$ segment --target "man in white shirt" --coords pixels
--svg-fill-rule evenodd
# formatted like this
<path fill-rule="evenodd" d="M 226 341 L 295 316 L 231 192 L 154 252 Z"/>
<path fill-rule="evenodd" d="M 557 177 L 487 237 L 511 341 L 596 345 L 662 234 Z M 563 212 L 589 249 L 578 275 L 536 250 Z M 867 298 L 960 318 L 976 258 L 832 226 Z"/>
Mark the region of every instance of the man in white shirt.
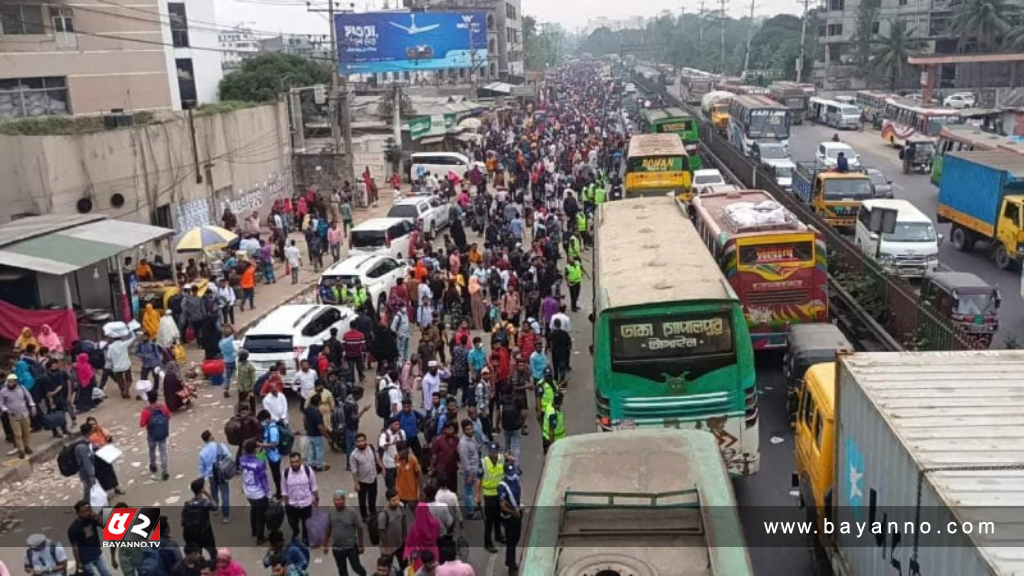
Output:
<path fill-rule="evenodd" d="M 277 423 L 282 423 L 287 426 L 288 424 L 288 406 L 287 399 L 281 391 L 276 386 L 272 386 L 270 393 L 265 396 L 262 403 L 263 408 L 269 412 L 271 417 L 271 421 Z"/>
<path fill-rule="evenodd" d="M 284 250 L 284 256 L 291 273 L 292 284 L 298 284 L 298 274 L 301 263 L 301 254 L 296 244 L 296 240 L 292 239 L 289 244 Z"/>
<path fill-rule="evenodd" d="M 434 500 L 438 503 L 448 506 L 455 522 L 460 528 L 463 524 L 463 517 L 461 507 L 458 500 L 458 497 L 451 489 L 453 481 L 450 477 L 443 477 L 438 480 L 438 488 Z"/>
<path fill-rule="evenodd" d="M 217 291 L 217 295 L 221 302 L 222 306 L 221 310 L 222 314 L 222 324 L 235 324 L 234 307 L 236 300 L 236 295 L 234 290 L 229 284 L 227 279 L 221 279 Z"/>
<path fill-rule="evenodd" d="M 307 359 L 303 359 L 300 364 L 300 369 L 296 374 L 293 383 L 297 390 L 303 400 L 307 399 L 313 394 L 317 377 L 317 373 L 312 370 Z"/>
<path fill-rule="evenodd" d="M 395 484 L 397 475 L 397 466 L 396 459 L 398 452 L 398 443 L 405 444 L 406 438 L 399 421 L 396 417 L 392 417 L 388 422 L 387 428 L 382 431 L 380 435 L 378 445 L 383 451 L 381 459 L 385 470 L 385 484 L 387 490 L 396 490 Z"/>
<path fill-rule="evenodd" d="M 402 408 L 403 395 L 400 387 L 386 375 L 380 379 L 377 391 L 380 391 L 386 389 L 388 390 L 391 417 L 395 417 Z"/>
<path fill-rule="evenodd" d="M 549 330 L 554 330 L 554 325 L 556 320 L 560 320 L 561 328 L 567 332 L 572 332 L 570 317 L 566 314 L 566 305 L 561 304 L 557 313 L 553 314 L 549 323 Z"/>
<path fill-rule="evenodd" d="M 432 405 L 431 398 L 433 394 L 439 392 L 442 380 L 446 379 L 450 377 L 449 371 L 440 369 L 440 364 L 435 360 L 428 361 L 428 371 L 423 376 L 421 380 L 421 386 L 423 394 L 423 407 L 428 408 Z"/>

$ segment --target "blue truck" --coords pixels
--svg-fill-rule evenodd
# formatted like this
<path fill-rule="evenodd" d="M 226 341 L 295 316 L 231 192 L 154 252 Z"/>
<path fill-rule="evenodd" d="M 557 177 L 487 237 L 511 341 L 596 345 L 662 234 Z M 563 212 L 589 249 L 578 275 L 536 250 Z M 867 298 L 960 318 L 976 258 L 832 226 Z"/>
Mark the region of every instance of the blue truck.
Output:
<path fill-rule="evenodd" d="M 940 182 L 937 218 L 940 223 L 951 223 L 951 241 L 955 248 L 963 252 L 971 251 L 977 242 L 986 243 L 997 266 L 1003 270 L 1015 266 L 1024 256 L 1024 219 L 1024 155 L 1009 150 L 947 152 L 944 156 Z"/>

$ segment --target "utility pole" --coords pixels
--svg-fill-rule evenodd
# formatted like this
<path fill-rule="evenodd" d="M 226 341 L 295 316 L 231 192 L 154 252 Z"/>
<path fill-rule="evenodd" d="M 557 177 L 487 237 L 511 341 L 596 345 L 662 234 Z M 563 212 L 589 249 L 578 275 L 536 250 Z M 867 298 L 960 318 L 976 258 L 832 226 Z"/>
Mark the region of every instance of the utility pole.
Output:
<path fill-rule="evenodd" d="M 755 0 L 751 0 L 750 4 L 748 33 L 747 38 L 745 52 L 743 70 L 741 78 L 746 74 L 749 68 L 749 62 L 751 49 L 751 45 L 754 29 Z"/>
<path fill-rule="evenodd" d="M 810 0 L 803 0 L 803 5 L 804 9 L 803 13 L 801 31 L 799 55 L 796 65 L 796 82 L 802 82 L 802 74 L 804 66 L 806 33 Z"/>
<path fill-rule="evenodd" d="M 331 89 L 329 101 L 329 112 L 331 119 L 332 136 L 334 141 L 335 153 L 343 151 L 341 180 L 346 180 L 355 184 L 350 112 L 349 108 L 348 73 L 341 75 L 339 56 L 339 41 L 337 37 L 335 22 L 335 0 L 328 0 L 328 10 L 307 8 L 307 12 L 324 12 L 328 14 L 330 33 L 330 43 L 332 50 L 332 61 L 334 70 L 331 77 Z"/>
<path fill-rule="evenodd" d="M 476 60 L 477 52 L 474 45 L 474 28 L 477 22 L 470 22 L 468 26 L 468 35 L 471 64 L 470 71 L 471 95 L 471 99 L 475 99 L 477 92 L 476 69 L 477 65 Z"/>
<path fill-rule="evenodd" d="M 705 0 L 700 0 L 699 4 L 698 15 L 698 45 L 701 46 L 703 45 L 703 39 L 705 11 Z"/>
<path fill-rule="evenodd" d="M 720 73 L 725 74 L 725 54 L 726 50 L 725 35 L 725 29 L 727 16 L 726 7 L 726 0 L 720 0 Z"/>

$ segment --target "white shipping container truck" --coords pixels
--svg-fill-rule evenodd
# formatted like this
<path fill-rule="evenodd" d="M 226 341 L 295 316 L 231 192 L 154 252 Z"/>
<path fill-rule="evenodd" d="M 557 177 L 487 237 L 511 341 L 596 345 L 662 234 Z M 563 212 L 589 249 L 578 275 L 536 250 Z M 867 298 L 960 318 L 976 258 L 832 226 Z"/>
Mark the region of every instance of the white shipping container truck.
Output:
<path fill-rule="evenodd" d="M 904 353 L 855 353 L 838 359 L 835 450 L 835 493 L 830 520 L 838 527 L 841 523 L 876 522 L 886 527 L 882 534 L 839 534 L 830 555 L 837 575 L 861 576 L 902 575 L 953 576 L 1024 575 L 1024 369 L 1024 350 Z M 896 522 L 897 533 L 887 530 Z"/>

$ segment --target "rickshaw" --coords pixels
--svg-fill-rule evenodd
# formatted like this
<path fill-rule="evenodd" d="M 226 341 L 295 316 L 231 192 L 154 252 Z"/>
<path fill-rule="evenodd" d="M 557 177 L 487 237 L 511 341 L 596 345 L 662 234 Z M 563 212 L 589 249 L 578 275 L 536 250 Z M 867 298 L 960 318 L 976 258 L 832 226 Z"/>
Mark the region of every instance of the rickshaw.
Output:
<path fill-rule="evenodd" d="M 807 369 L 814 364 L 834 361 L 838 350 L 854 350 L 853 346 L 836 326 L 830 323 L 807 323 L 791 325 L 789 330 L 787 350 L 783 360 L 783 365 L 787 386 L 787 408 L 791 426 L 795 424 L 795 418 L 799 397 L 798 392 Z"/>
<path fill-rule="evenodd" d="M 999 329 L 998 310 L 1001 304 L 999 291 L 974 274 L 965 272 L 945 271 L 927 274 L 922 280 L 920 295 L 922 300 L 932 306 L 938 315 L 955 325 L 974 348 L 985 349 L 990 348 L 994 335 Z"/>
<path fill-rule="evenodd" d="M 913 171 L 920 173 L 930 173 L 935 153 L 935 144 L 932 139 L 924 136 L 912 136 L 907 139 L 907 144 L 899 151 L 899 157 L 902 163 L 902 170 L 903 174 L 908 174 Z"/>

